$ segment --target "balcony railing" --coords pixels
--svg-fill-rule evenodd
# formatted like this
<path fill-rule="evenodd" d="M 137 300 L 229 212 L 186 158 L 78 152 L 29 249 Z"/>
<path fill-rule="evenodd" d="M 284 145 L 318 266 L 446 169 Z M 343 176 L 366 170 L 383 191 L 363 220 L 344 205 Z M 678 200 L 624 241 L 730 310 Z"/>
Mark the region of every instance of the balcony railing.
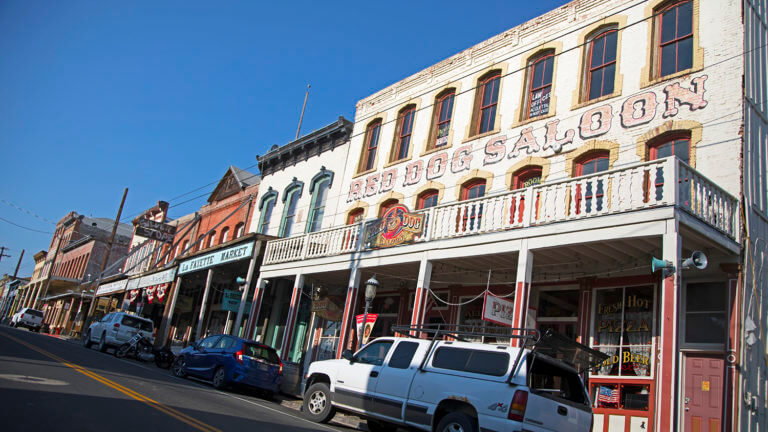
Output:
<path fill-rule="evenodd" d="M 588 218 L 672 205 L 688 212 L 734 240 L 738 240 L 738 200 L 677 158 L 671 157 L 590 175 L 543 184 L 475 199 L 437 206 L 423 211 L 426 215 L 423 234 L 414 241 L 424 242 Z M 263 264 L 272 264 L 356 252 L 364 247 L 362 235 L 364 222 L 268 242 Z"/>

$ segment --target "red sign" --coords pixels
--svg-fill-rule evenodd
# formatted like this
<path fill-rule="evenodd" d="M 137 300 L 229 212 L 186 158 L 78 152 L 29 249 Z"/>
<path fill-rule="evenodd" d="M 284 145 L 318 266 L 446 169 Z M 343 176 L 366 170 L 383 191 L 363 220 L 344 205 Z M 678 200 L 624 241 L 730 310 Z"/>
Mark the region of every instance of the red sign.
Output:
<path fill-rule="evenodd" d="M 361 345 L 367 344 L 370 334 L 377 318 L 379 314 L 370 314 L 370 312 L 367 316 L 363 315 L 356 315 L 357 331 L 358 337 L 361 341 Z M 363 332 L 362 328 L 363 318 L 366 318 L 365 329 Z M 362 334 L 362 339 L 358 336 Z"/>
<path fill-rule="evenodd" d="M 510 327 L 514 327 L 514 321 L 513 317 L 514 313 L 514 302 L 500 297 L 495 296 L 486 292 L 484 298 L 482 317 L 483 320 Z"/>

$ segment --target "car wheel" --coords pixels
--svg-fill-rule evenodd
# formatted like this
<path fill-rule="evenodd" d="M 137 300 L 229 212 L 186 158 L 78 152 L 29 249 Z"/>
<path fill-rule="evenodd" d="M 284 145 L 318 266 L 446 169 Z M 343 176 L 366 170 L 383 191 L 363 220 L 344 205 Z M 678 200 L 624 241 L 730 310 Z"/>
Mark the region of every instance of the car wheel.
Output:
<path fill-rule="evenodd" d="M 88 349 L 92 346 L 91 335 L 90 330 L 88 330 L 83 339 L 83 346 Z"/>
<path fill-rule="evenodd" d="M 476 431 L 473 419 L 465 414 L 459 412 L 455 412 L 449 414 L 442 418 L 437 428 L 437 432 L 474 432 Z"/>
<path fill-rule="evenodd" d="M 332 406 L 330 389 L 327 383 L 315 383 L 308 388 L 304 395 L 303 402 L 302 411 L 307 419 L 314 422 L 321 423 L 326 423 L 331 420 L 334 414 L 334 410 Z"/>
<path fill-rule="evenodd" d="M 185 359 L 181 356 L 179 356 L 174 362 L 172 367 L 172 371 L 173 375 L 180 378 L 184 378 L 187 374 L 184 370 L 186 363 Z"/>
<path fill-rule="evenodd" d="M 221 366 L 216 369 L 214 373 L 212 381 L 213 387 L 217 389 L 224 389 L 226 386 L 226 370 Z"/>
<path fill-rule="evenodd" d="M 106 352 L 107 348 L 106 341 L 106 333 L 103 333 L 101 337 L 100 341 L 98 345 L 98 350 L 101 352 Z"/>

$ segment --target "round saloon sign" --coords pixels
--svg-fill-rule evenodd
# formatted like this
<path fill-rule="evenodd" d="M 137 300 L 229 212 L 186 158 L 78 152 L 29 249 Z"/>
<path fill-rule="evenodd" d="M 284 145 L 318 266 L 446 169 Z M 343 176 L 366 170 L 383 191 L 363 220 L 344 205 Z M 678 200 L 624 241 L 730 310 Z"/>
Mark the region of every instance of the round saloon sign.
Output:
<path fill-rule="evenodd" d="M 410 213 L 406 206 L 400 205 L 396 205 L 387 211 L 381 218 L 369 223 L 366 227 L 368 243 L 370 248 L 386 248 L 413 241 L 415 236 L 420 235 L 423 229 L 424 214 Z"/>

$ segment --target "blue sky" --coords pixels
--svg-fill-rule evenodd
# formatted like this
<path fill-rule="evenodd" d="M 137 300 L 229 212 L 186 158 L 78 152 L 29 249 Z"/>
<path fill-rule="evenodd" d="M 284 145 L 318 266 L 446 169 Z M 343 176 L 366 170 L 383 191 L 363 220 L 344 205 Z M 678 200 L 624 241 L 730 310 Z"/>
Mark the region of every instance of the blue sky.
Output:
<path fill-rule="evenodd" d="M 182 197 L 178 196 L 220 179 L 230 164 L 247 169 L 274 144 L 285 144 L 294 138 L 307 83 L 312 87 L 301 133 L 325 126 L 341 115 L 353 121 L 355 102 L 466 48 L 567 2 L 563 0 L 465 2 L 453 1 L 391 2 L 384 9 L 372 2 L 142 1 L 51 1 L 3 0 L 0 6 L 0 150 L 3 159 L 0 202 L 0 245 L 10 248 L 0 262 L 0 274 L 12 273 L 22 249 L 26 249 L 19 276 L 29 276 L 34 266 L 33 253 L 49 248 L 53 224 L 71 210 L 96 217 L 115 217 L 124 188 L 129 187 L 123 218 L 133 216 L 163 199 L 172 203 L 171 218 L 195 211 L 205 202 L 205 196 L 183 203 L 212 190 L 213 185 Z"/>

